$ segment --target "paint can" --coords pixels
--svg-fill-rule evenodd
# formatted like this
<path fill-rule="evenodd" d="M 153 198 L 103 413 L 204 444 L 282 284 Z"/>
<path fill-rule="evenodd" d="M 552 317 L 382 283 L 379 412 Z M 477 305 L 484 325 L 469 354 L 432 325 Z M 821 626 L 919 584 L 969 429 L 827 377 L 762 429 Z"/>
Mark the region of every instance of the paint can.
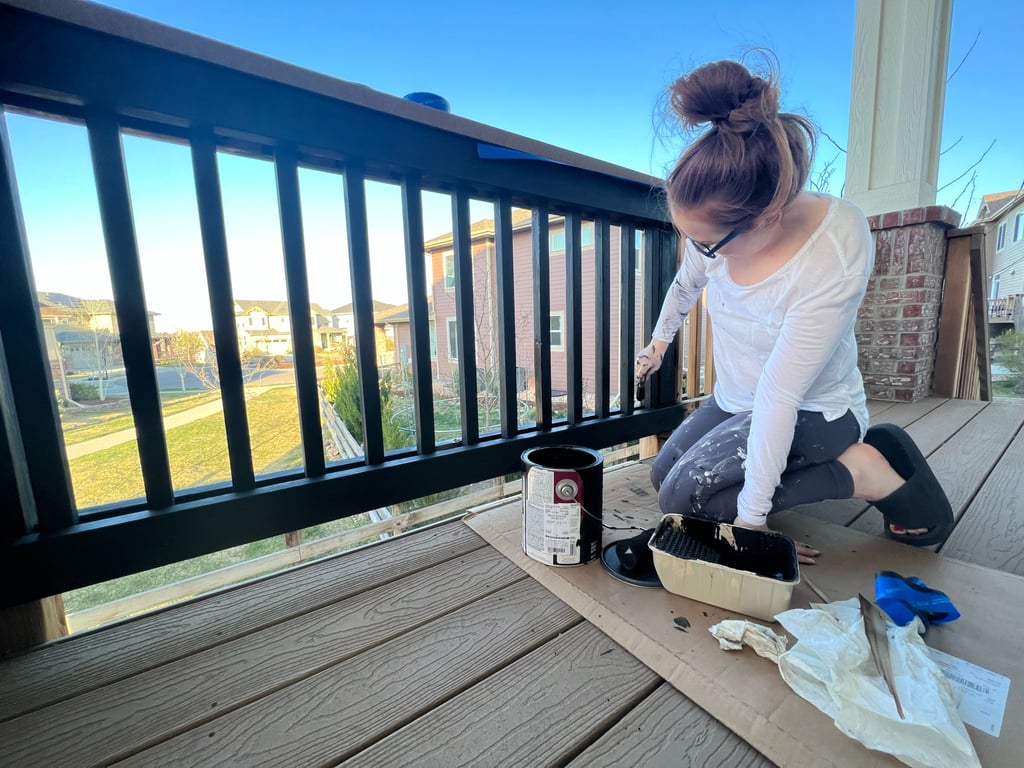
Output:
<path fill-rule="evenodd" d="M 603 455 L 595 450 L 574 446 L 547 446 L 525 450 L 521 456 L 523 468 L 523 505 L 522 542 L 525 555 L 549 565 L 581 565 L 599 557 L 602 531 Z"/>

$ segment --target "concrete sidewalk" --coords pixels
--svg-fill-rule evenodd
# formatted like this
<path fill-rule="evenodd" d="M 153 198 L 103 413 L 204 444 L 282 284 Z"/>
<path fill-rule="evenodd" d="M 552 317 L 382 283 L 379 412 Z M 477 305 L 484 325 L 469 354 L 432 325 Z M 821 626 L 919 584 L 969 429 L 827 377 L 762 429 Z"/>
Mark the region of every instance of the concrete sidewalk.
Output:
<path fill-rule="evenodd" d="M 128 442 L 137 440 L 136 430 L 132 428 L 115 432 L 99 437 L 66 446 L 67 457 L 69 461 L 92 453 L 110 448 Z M 223 410 L 222 400 L 217 400 L 168 416 L 164 418 L 164 428 L 166 432 L 173 428 L 216 414 Z M 246 400 L 250 399 L 266 391 L 272 387 L 253 387 L 246 390 Z"/>

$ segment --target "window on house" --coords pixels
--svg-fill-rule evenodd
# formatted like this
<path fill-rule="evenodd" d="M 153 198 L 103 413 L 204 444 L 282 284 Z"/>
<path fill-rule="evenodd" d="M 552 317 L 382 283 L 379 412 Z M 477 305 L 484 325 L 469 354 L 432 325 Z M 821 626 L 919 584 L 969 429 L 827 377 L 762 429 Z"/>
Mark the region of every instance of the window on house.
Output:
<path fill-rule="evenodd" d="M 1000 276 L 998 273 L 993 275 L 992 280 L 992 284 L 990 298 L 995 299 L 999 298 L 999 290 Z"/>
<path fill-rule="evenodd" d="M 1016 214 L 1014 225 L 1014 234 L 1013 238 L 1014 242 L 1020 240 L 1024 235 L 1024 212 Z"/>
<path fill-rule="evenodd" d="M 565 250 L 565 242 L 566 242 L 564 229 L 557 231 L 552 231 L 549 236 L 549 248 L 551 252 L 559 252 Z"/>
<path fill-rule="evenodd" d="M 549 236 L 549 247 L 551 252 L 557 252 L 564 251 L 566 246 L 566 236 L 564 228 L 557 231 L 552 231 Z M 592 247 L 594 240 L 594 226 L 593 222 L 584 222 L 581 227 L 581 238 L 580 236 L 581 247 Z"/>
<path fill-rule="evenodd" d="M 437 359 L 437 334 L 435 322 L 431 321 L 428 326 L 429 330 L 429 346 L 431 359 Z"/>
<path fill-rule="evenodd" d="M 564 351 L 564 312 L 556 312 L 550 314 L 550 341 L 552 351 Z"/>
<path fill-rule="evenodd" d="M 444 275 L 444 286 L 446 290 L 454 289 L 455 283 L 455 259 L 453 251 L 444 251 L 442 255 Z"/>
<path fill-rule="evenodd" d="M 1005 243 L 1006 227 L 1006 222 L 1004 222 L 998 227 L 997 239 L 997 243 L 996 247 L 997 251 L 1002 249 Z"/>
<path fill-rule="evenodd" d="M 447 325 L 448 359 L 454 361 L 458 360 L 458 333 L 457 320 L 453 318 L 446 319 Z"/>

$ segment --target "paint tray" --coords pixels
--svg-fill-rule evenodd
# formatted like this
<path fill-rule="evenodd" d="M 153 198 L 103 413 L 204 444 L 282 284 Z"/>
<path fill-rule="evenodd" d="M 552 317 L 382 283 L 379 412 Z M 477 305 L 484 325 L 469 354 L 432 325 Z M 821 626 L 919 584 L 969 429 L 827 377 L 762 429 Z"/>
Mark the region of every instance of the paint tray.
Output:
<path fill-rule="evenodd" d="M 750 530 L 725 523 L 671 514 L 663 517 L 649 543 L 656 571 L 665 589 L 672 593 L 760 619 L 769 620 L 789 607 L 793 589 L 800 580 L 796 548 L 792 539 L 780 533 Z"/>

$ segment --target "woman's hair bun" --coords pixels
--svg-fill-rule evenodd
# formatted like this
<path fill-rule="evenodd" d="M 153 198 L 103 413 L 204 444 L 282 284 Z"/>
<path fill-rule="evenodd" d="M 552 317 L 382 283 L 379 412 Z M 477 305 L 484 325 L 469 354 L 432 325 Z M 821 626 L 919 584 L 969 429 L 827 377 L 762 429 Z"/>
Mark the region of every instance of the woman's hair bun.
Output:
<path fill-rule="evenodd" d="M 671 108 L 685 127 L 691 129 L 710 122 L 717 128 L 742 133 L 753 132 L 759 125 L 777 118 L 779 111 L 778 91 L 772 80 L 753 75 L 747 68 L 738 62 L 726 60 L 706 64 L 676 79 L 669 88 Z"/>
<path fill-rule="evenodd" d="M 705 213 L 727 228 L 769 219 L 782 211 L 805 186 L 813 161 L 816 129 L 806 116 L 780 111 L 777 59 L 771 51 L 756 49 L 747 53 L 758 54 L 764 63 L 756 74 L 744 63 L 726 60 L 705 64 L 674 80 L 667 91 L 670 107 L 685 130 L 700 134 L 683 150 L 665 181 L 669 205 L 684 208 L 704 207 Z M 709 123 L 712 128 L 699 131 Z"/>

